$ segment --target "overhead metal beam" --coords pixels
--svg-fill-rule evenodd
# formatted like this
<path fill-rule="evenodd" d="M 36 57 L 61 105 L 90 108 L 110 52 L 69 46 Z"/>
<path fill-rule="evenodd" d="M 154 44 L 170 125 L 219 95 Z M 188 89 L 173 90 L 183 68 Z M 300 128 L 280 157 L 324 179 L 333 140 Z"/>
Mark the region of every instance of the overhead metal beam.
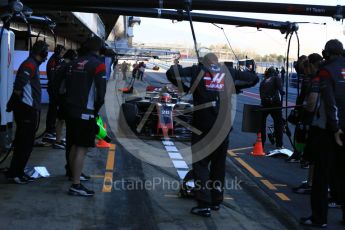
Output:
<path fill-rule="evenodd" d="M 243 26 L 259 28 L 274 29 L 279 30 L 282 34 L 287 33 L 298 30 L 298 26 L 296 23 L 267 20 L 256 19 L 237 17 L 219 15 L 196 13 L 190 13 L 194 21 L 199 22 L 212 23 Z M 96 7 L 80 6 L 78 11 L 97 13 L 103 13 L 119 15 L 139 16 L 142 17 L 159 18 L 175 20 L 181 21 L 184 20 L 188 22 L 189 18 L 187 14 L 181 10 L 178 11 L 174 10 L 146 9 L 130 8 L 120 8 L 100 7 Z"/>
<path fill-rule="evenodd" d="M 83 6 L 96 7 L 114 7 L 137 8 L 149 8 L 172 9 L 186 9 L 186 4 L 190 4 L 190 10 L 222 11 L 247 12 L 261 13 L 284 14 L 299 15 L 318 16 L 331 17 L 337 20 L 343 19 L 345 14 L 345 6 L 336 6 L 318 5 L 300 4 L 257 2 L 236 1 L 214 0 L 129 0 L 69 0 L 51 0 L 48 2 L 45 0 L 22 0 L 23 3 L 33 8 L 63 10 L 74 11 L 78 11 L 78 8 Z"/>
<path fill-rule="evenodd" d="M 298 30 L 298 26 L 296 23 L 257 19 L 237 17 L 210 14 L 194 13 L 190 13 L 194 21 L 199 22 L 212 23 L 243 26 L 259 28 L 274 29 L 279 30 L 283 33 L 291 32 Z M 117 14 L 126 15 L 155 18 L 159 18 L 183 21 L 181 20 L 188 21 L 189 19 L 188 15 L 184 12 L 180 10 L 179 11 L 173 10 L 147 9 L 126 8 L 88 7 L 81 7 L 80 10 L 91 11 L 96 12 L 97 10 L 106 13 L 110 13 Z"/>

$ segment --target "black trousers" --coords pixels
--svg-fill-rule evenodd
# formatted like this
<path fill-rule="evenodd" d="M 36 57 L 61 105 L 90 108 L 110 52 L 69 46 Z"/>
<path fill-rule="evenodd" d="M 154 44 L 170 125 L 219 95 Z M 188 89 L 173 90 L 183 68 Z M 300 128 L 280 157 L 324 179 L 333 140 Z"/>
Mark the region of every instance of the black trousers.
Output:
<path fill-rule="evenodd" d="M 342 139 L 344 144 L 342 147 L 338 146 L 337 144 L 336 148 L 336 154 L 335 158 L 336 158 L 335 162 L 336 166 L 336 176 L 335 180 L 337 184 L 336 188 L 338 189 L 336 193 L 338 195 L 337 198 L 338 198 L 337 202 L 342 205 L 343 215 L 343 221 L 345 221 L 345 166 L 344 168 L 345 162 L 345 136 L 344 134 Z M 345 128 L 342 129 L 344 132 Z"/>
<path fill-rule="evenodd" d="M 225 173 L 226 159 L 229 141 L 227 136 L 225 140 L 221 144 L 218 148 L 205 158 L 197 162 L 193 163 L 193 171 L 195 183 L 195 195 L 196 199 L 200 205 L 206 205 L 210 204 L 219 205 L 223 200 Z M 207 134 L 198 136 L 195 133 L 192 137 L 192 144 L 194 145 L 203 138 Z M 193 152 L 193 146 L 192 149 Z"/>
<path fill-rule="evenodd" d="M 55 133 L 56 131 L 56 127 L 57 111 L 58 105 L 51 90 L 48 89 L 49 98 L 49 102 L 47 115 L 46 122 L 46 132 L 49 133 Z"/>
<path fill-rule="evenodd" d="M 262 112 L 261 132 L 262 138 L 262 143 L 264 144 L 266 140 L 266 124 L 267 118 L 270 114 L 273 119 L 274 123 L 274 132 L 276 140 L 276 147 L 278 147 L 278 148 L 283 146 L 283 125 L 282 110 L 272 110 L 270 111 L 266 111 Z M 265 108 L 267 107 L 262 107 Z"/>
<path fill-rule="evenodd" d="M 33 147 L 35 138 L 35 134 L 38 116 L 37 111 L 26 105 L 20 103 L 14 110 L 14 116 L 16 124 L 16 130 L 14 142 L 14 149 L 13 156 L 11 162 L 9 171 L 9 175 L 16 177 L 24 175 L 24 169 L 30 157 Z"/>
<path fill-rule="evenodd" d="M 329 186 L 335 195 L 336 189 L 340 187 L 336 186 L 331 186 L 332 172 L 335 167 L 335 162 L 336 158 L 335 149 L 336 144 L 334 140 L 334 133 L 324 129 L 317 128 L 313 129 L 314 130 L 315 137 L 319 141 L 315 141 L 315 147 L 313 152 L 314 164 L 313 180 L 311 196 L 311 201 L 312 217 L 314 222 L 322 224 L 327 223 L 328 209 L 328 192 Z"/>
<path fill-rule="evenodd" d="M 138 79 L 142 81 L 143 79 L 144 72 L 139 71 L 138 78 Z"/>

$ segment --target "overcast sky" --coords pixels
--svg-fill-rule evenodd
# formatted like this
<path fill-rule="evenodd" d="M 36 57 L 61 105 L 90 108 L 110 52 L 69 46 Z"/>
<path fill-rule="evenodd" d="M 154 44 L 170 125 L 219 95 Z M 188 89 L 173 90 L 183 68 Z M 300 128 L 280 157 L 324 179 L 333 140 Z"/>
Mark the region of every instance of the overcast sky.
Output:
<path fill-rule="evenodd" d="M 327 40 L 334 38 L 340 39 L 345 44 L 344 25 L 340 22 L 335 22 L 332 18 L 324 17 L 299 16 L 271 14 L 242 13 L 224 12 L 203 12 L 209 13 L 233 16 L 264 19 L 282 21 L 305 22 L 327 23 L 327 25 L 300 24 L 299 34 L 301 43 L 301 53 L 308 54 L 315 52 L 321 53 L 323 47 Z M 246 50 L 254 50 L 260 54 L 266 54 L 273 53 L 286 54 L 287 42 L 284 37 L 279 31 L 266 29 L 262 29 L 262 31 L 258 31 L 254 28 L 243 27 L 239 28 L 234 26 L 222 25 L 230 40 L 232 46 Z M 147 43 L 182 43 L 192 47 L 193 43 L 190 29 L 189 22 L 182 22 L 174 23 L 170 20 L 142 18 L 141 25 L 134 28 L 134 42 Z M 211 24 L 194 22 L 198 42 L 204 46 L 208 46 L 214 44 L 226 43 L 226 40 L 221 30 Z M 345 5 L 345 0 L 290 0 L 284 2 L 305 4 L 328 5 Z M 292 54 L 297 53 L 297 41 L 293 40 L 293 50 Z M 285 1 L 279 0 L 267 0 L 262 2 L 275 2 L 282 3 Z M 248 1 L 256 1 L 254 0 L 245 0 Z"/>

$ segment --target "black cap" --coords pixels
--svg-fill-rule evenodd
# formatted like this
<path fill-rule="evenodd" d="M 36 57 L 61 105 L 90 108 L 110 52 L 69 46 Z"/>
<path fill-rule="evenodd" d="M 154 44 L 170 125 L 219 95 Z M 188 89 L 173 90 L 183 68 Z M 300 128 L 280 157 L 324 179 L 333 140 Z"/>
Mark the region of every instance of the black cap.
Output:
<path fill-rule="evenodd" d="M 267 77 L 268 77 L 272 76 L 276 74 L 276 71 L 274 67 L 273 66 L 269 67 L 267 70 L 266 68 L 265 75 Z"/>
<path fill-rule="evenodd" d="M 63 58 L 66 59 L 75 60 L 78 56 L 77 52 L 74 50 L 70 49 L 64 54 Z"/>
<path fill-rule="evenodd" d="M 48 52 L 48 48 L 49 46 L 46 42 L 42 40 L 37 40 L 39 41 L 36 41 L 32 47 L 31 52 L 34 55 L 40 55 L 44 52 Z"/>
<path fill-rule="evenodd" d="M 316 64 L 322 61 L 323 59 L 323 58 L 320 54 L 316 53 L 313 53 L 309 55 L 308 58 L 309 63 L 314 64 Z"/>
<path fill-rule="evenodd" d="M 104 42 L 99 38 L 94 36 L 95 37 L 91 37 L 86 40 L 83 44 L 83 48 L 89 52 L 96 52 L 100 51 L 103 46 L 104 46 Z"/>
<path fill-rule="evenodd" d="M 54 53 L 60 55 L 61 53 L 65 48 L 63 45 L 58 44 L 58 46 L 57 44 L 54 50 Z"/>
<path fill-rule="evenodd" d="M 330 40 L 326 43 L 325 48 L 324 50 L 330 55 L 343 55 L 344 50 L 343 45 L 340 41 L 336 39 L 331 39 L 333 40 Z"/>

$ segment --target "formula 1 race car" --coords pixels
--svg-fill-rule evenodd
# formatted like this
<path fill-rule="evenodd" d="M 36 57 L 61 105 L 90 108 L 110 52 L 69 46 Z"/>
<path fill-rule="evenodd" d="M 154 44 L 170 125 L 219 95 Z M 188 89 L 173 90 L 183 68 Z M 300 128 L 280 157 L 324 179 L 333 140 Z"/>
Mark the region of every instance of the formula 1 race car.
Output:
<path fill-rule="evenodd" d="M 125 121 L 128 127 L 138 136 L 144 138 L 165 137 L 174 138 L 187 141 L 191 138 L 192 112 L 193 106 L 189 100 L 181 98 L 175 90 L 167 87 L 159 88 L 152 86 L 148 86 L 146 89 L 146 96 L 143 98 L 140 97 L 128 99 L 121 106 L 123 118 L 118 121 L 121 123 Z"/>

